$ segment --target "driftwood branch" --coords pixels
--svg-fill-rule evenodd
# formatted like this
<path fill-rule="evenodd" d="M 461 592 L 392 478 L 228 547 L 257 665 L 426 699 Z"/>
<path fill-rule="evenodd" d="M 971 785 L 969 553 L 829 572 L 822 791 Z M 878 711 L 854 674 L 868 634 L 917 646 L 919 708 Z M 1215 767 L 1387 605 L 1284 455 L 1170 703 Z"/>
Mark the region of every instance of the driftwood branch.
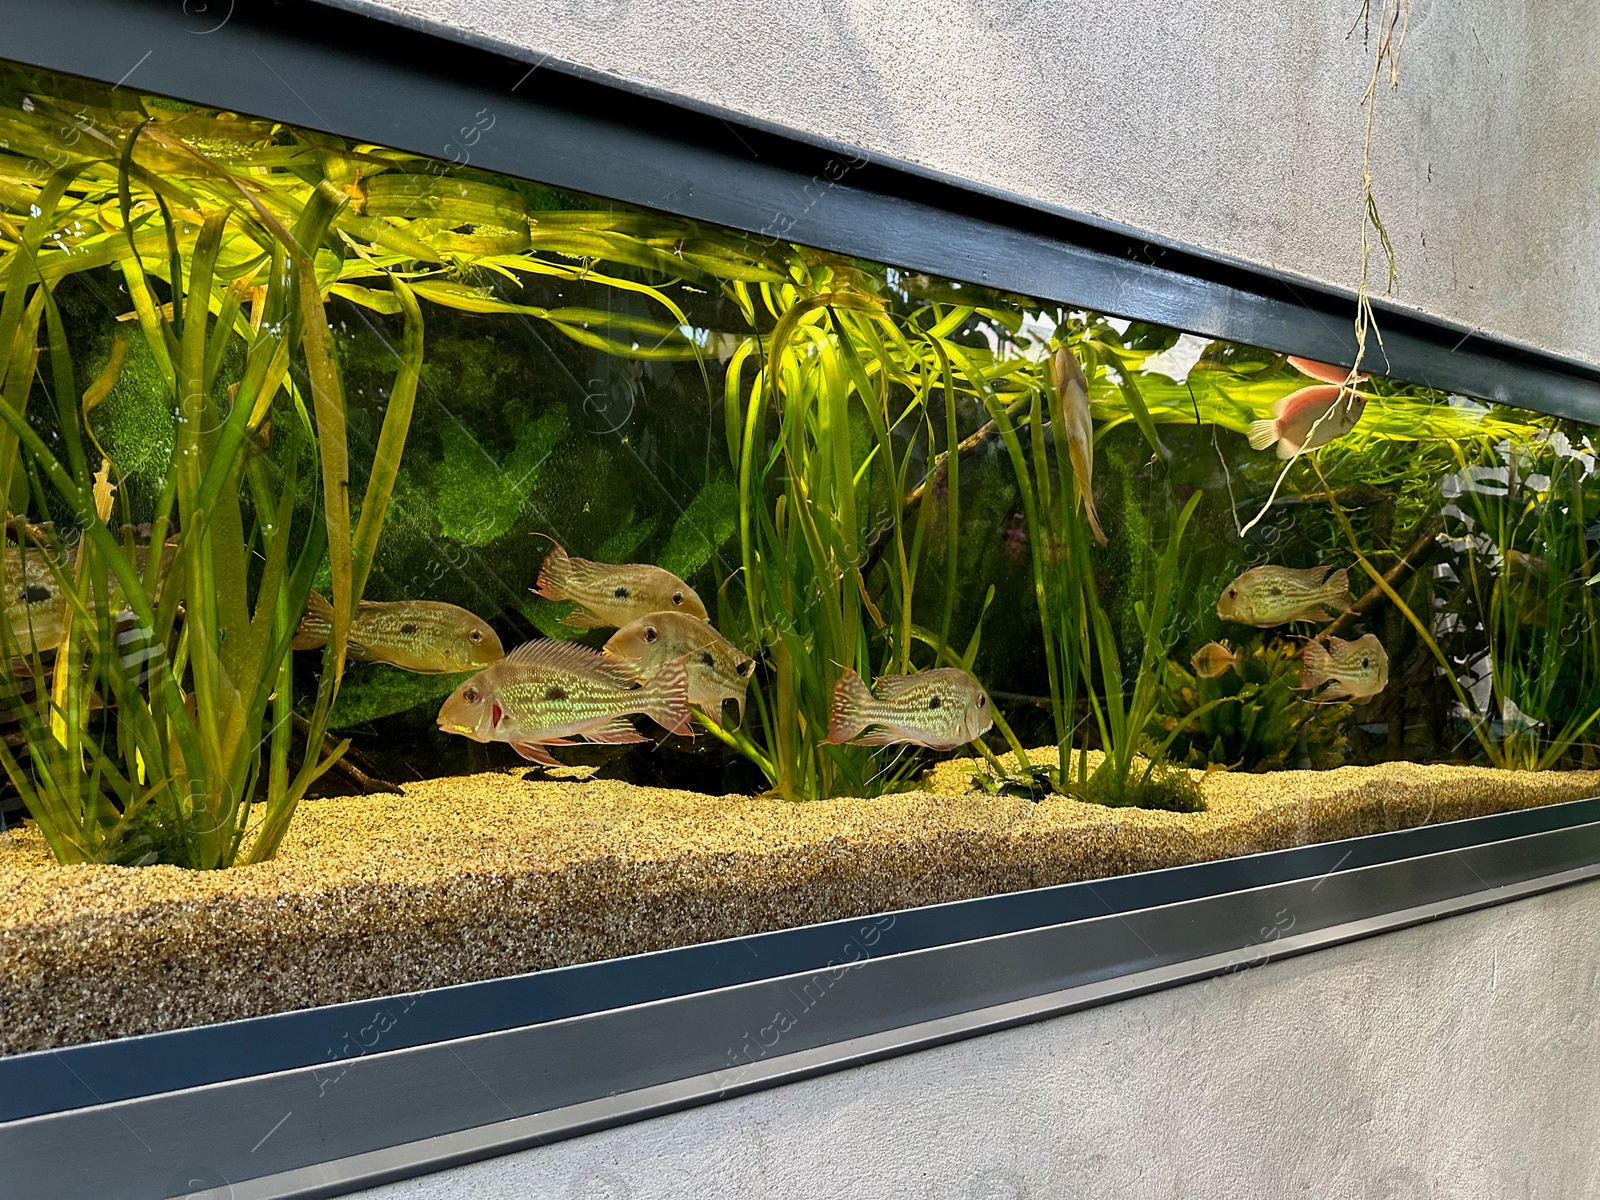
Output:
<path fill-rule="evenodd" d="M 1412 544 L 1383 576 L 1385 583 L 1395 591 L 1414 573 L 1432 559 L 1439 549 L 1438 537 L 1444 526 L 1442 517 L 1435 516 L 1427 521 Z M 1382 587 L 1374 583 L 1351 607 L 1350 611 L 1341 615 L 1323 631 L 1324 635 L 1343 636 L 1355 622 L 1365 617 L 1387 600 L 1387 595 Z"/>

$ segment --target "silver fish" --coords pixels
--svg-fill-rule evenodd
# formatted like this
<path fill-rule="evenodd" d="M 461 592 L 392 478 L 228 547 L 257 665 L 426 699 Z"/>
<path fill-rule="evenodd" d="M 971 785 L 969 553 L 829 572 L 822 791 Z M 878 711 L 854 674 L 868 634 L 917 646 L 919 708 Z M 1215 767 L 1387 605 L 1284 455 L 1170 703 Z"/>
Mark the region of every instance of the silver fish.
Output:
<path fill-rule="evenodd" d="M 1093 463 L 1093 426 L 1089 408 L 1087 380 L 1080 363 L 1067 344 L 1063 342 L 1055 353 L 1052 366 L 1052 381 L 1061 399 L 1065 426 L 1064 433 L 1077 491 L 1084 505 L 1084 512 L 1094 538 L 1098 545 L 1107 545 L 1107 539 L 1098 520 L 1092 489 Z"/>
<path fill-rule="evenodd" d="M 1298 687 L 1309 692 L 1307 699 L 1325 704 L 1346 700 L 1361 705 L 1383 690 L 1388 681 L 1388 656 L 1377 636 L 1370 633 L 1350 642 L 1333 636 L 1307 642 L 1303 655 L 1302 672 Z"/>
<path fill-rule="evenodd" d="M 853 670 L 847 670 L 834 687 L 827 742 L 833 744 L 883 745 L 909 743 L 945 752 L 980 738 L 993 724 L 992 712 L 984 689 L 965 671 L 955 668 L 939 668 L 913 674 L 884 676 L 875 681 L 876 695 Z"/>
<path fill-rule="evenodd" d="M 708 611 L 694 590 L 672 573 L 648 564 L 607 564 L 570 556 L 554 541 L 544 559 L 534 592 L 552 601 L 575 601 L 582 610 L 564 617 L 564 624 L 585 628 L 620 627 L 655 611 L 679 611 L 705 620 Z"/>
<path fill-rule="evenodd" d="M 649 683 L 640 687 L 619 664 L 600 653 L 574 643 L 543 639 L 526 643 L 460 685 L 444 703 L 437 718 L 440 729 L 482 742 L 504 741 L 525 758 L 548 765 L 560 765 L 543 747 L 570 744 L 574 736 L 601 743 L 629 743 L 646 741 L 627 718 L 632 715 L 646 715 L 671 733 L 690 735 L 687 671 L 680 659 L 666 663 Z"/>
<path fill-rule="evenodd" d="M 754 660 L 736 647 L 707 622 L 681 612 L 666 611 L 646 615 L 618 630 L 606 643 L 603 652 L 625 663 L 641 683 L 652 679 L 668 661 L 682 659 L 688 671 L 688 703 L 719 717 L 725 700 L 736 701 L 741 724 L 746 693 Z"/>
<path fill-rule="evenodd" d="M 1296 569 L 1273 565 L 1264 565 L 1245 570 L 1225 588 L 1218 602 L 1216 613 L 1224 620 L 1265 628 L 1300 621 L 1326 622 L 1350 608 L 1348 570 L 1323 567 Z"/>
<path fill-rule="evenodd" d="M 416 673 L 454 673 L 492 665 L 503 657 L 503 647 L 493 628 L 469 611 L 453 604 L 423 600 L 388 601 L 361 601 L 348 633 L 347 656 L 352 660 L 382 662 Z M 313 591 L 292 643 L 296 651 L 321 648 L 332 634 L 333 610 L 326 599 Z"/>

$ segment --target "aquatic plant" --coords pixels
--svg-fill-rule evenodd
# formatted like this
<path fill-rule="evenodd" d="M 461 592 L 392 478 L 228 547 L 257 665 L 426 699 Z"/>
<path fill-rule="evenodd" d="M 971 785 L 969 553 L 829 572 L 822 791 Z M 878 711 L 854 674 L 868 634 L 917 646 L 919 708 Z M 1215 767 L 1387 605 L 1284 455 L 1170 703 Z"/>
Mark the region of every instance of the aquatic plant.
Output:
<path fill-rule="evenodd" d="M 280 190 L 189 143 L 209 132 L 235 148 L 262 135 L 246 124 L 183 116 L 162 125 L 124 100 L 64 107 L 35 93 L 23 108 L 38 118 L 9 148 L 21 178 L 69 133 L 71 161 L 6 199 L 31 213 L 2 259 L 0 481 L 12 512 L 29 502 L 41 517 L 64 508 L 74 536 L 55 545 L 26 530 L 18 535 L 19 559 L 32 547 L 48 560 L 65 608 L 65 628 L 51 668 L 2 621 L 0 646 L 10 659 L 26 658 L 32 693 L 16 687 L 6 699 L 23 726 L 28 765 L 3 748 L 0 759 L 60 861 L 168 861 L 209 869 L 272 857 L 304 792 L 344 749 L 324 749 L 325 724 L 343 666 L 346 630 L 366 581 L 405 440 L 422 352 L 421 313 L 403 279 L 391 279 L 391 300 L 404 319 L 403 345 L 357 520 L 352 522 L 345 403 L 323 306 L 325 279 L 316 260 L 347 201 L 327 175 Z M 176 421 L 176 441 L 150 506 L 149 550 L 142 553 L 126 520 L 137 483 L 108 456 L 90 456 L 93 409 L 115 381 L 101 377 L 80 396 L 56 293 L 64 281 L 113 263 L 120 272 Z M 319 562 L 327 555 L 332 585 L 335 628 L 298 765 L 290 766 L 294 700 L 288 648 Z M 48 333 L 50 371 L 37 384 L 54 405 L 48 442 L 26 413 L 37 367 L 29 348 L 42 318 Z M 303 525 L 295 519 L 303 450 L 320 469 L 321 513 Z M 230 354 L 242 365 L 231 384 L 221 372 Z"/>
<path fill-rule="evenodd" d="M 1500 466 L 1488 469 L 1460 458 L 1460 472 L 1451 482 L 1466 535 L 1462 540 L 1463 581 L 1485 639 L 1484 650 L 1465 664 L 1464 676 L 1481 678 L 1488 687 L 1468 688 L 1476 706 L 1469 715 L 1492 762 L 1507 769 L 1544 770 L 1556 764 L 1600 722 L 1600 598 L 1596 596 L 1600 547 L 1588 532 L 1600 505 L 1584 488 L 1593 485 L 1594 450 L 1572 444 L 1563 433 L 1552 431 L 1539 441 L 1501 447 Z"/>
<path fill-rule="evenodd" d="M 1252 771 L 1304 766 L 1323 767 L 1338 764 L 1349 705 L 1309 705 L 1297 689 L 1302 667 L 1297 649 L 1279 639 L 1263 639 L 1241 649 L 1235 666 L 1209 679 L 1175 660 L 1168 660 L 1148 732 L 1153 739 L 1174 735 L 1169 757 L 1184 765 L 1200 768 L 1215 766 Z"/>
<path fill-rule="evenodd" d="M 943 495 L 947 531 L 959 528 L 959 469 L 952 370 L 937 341 L 966 315 L 935 319 L 931 332 L 892 317 L 885 297 L 845 263 L 795 252 L 783 285 L 732 283 L 727 290 L 753 328 L 771 320 L 771 332 L 745 339 L 727 363 L 724 407 L 727 444 L 738 487 L 744 611 L 740 629 L 748 646 L 766 647 L 772 679 L 752 686 L 757 732 L 707 727 L 757 764 L 778 793 L 793 800 L 892 788 L 911 766 L 882 765 L 883 754 L 863 747 L 825 745 L 834 685 L 847 668 L 868 679 L 884 671 L 910 671 L 918 639 L 914 601 L 932 504 L 907 512 L 916 442 L 930 462 L 942 441 L 947 482 Z M 932 649 L 936 663 L 948 639 L 958 543 L 947 535 L 946 589 Z M 934 419 L 936 391 L 944 396 L 943 431 Z M 875 564 L 883 581 L 876 598 L 867 581 Z M 875 532 L 881 529 L 883 551 L 874 565 Z M 725 603 L 725 623 L 737 610 Z M 746 384 L 746 363 L 756 368 Z"/>

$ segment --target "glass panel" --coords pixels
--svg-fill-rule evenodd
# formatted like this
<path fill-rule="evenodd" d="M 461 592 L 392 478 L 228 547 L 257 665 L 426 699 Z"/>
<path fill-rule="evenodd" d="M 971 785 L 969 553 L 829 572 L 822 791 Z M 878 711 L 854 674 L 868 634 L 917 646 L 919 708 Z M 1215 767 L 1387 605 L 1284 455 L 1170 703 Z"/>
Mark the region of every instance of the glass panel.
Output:
<path fill-rule="evenodd" d="M 5 804 L 0 918 L 38 949 L 2 985 L 33 996 L 0 1038 L 10 1051 L 499 975 L 874 911 L 1197 861 L 1593 795 L 1600 729 L 1600 488 L 1592 429 L 1537 413 L 654 213 L 393 150 L 19 68 L 0 73 L 0 487 L 9 520 L 4 562 Z M 127 934 L 86 949 L 110 912 Z"/>

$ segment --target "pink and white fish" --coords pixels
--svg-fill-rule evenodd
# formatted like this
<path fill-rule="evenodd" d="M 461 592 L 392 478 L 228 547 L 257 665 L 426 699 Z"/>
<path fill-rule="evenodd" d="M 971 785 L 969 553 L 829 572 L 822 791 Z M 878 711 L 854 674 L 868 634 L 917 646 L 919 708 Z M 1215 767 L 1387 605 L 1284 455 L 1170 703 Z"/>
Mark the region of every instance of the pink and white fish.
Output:
<path fill-rule="evenodd" d="M 1364 395 L 1337 384 L 1316 384 L 1298 390 L 1280 399 L 1274 406 L 1274 418 L 1254 421 L 1249 427 L 1249 444 L 1253 449 L 1263 450 L 1276 444 L 1279 459 L 1288 459 L 1326 444 L 1351 431 L 1360 419 L 1367 401 Z"/>
<path fill-rule="evenodd" d="M 1320 362 L 1303 357 L 1287 356 L 1287 362 L 1301 373 L 1325 383 L 1334 384 L 1343 384 L 1348 379 L 1353 384 L 1362 382 L 1368 379 L 1369 375 L 1365 373 L 1356 373 L 1352 379 L 1347 368 Z"/>

